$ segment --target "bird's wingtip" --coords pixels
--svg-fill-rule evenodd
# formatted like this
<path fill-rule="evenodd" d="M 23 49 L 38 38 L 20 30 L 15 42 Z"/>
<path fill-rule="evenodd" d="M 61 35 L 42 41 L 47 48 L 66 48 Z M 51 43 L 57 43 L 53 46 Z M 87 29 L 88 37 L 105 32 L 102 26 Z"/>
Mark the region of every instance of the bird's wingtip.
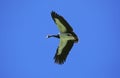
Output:
<path fill-rule="evenodd" d="M 51 13 L 56 13 L 56 12 L 52 10 Z"/>

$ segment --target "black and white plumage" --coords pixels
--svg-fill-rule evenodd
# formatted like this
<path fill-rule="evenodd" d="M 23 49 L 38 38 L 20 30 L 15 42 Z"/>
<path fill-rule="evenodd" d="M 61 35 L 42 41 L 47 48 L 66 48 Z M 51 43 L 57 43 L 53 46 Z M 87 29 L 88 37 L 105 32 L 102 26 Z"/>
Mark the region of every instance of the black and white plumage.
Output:
<path fill-rule="evenodd" d="M 53 37 L 60 38 L 60 42 L 58 47 L 56 51 L 56 53 L 54 57 L 55 61 L 55 63 L 62 64 L 65 62 L 68 55 L 75 42 L 78 42 L 78 38 L 76 34 L 74 33 L 72 28 L 63 17 L 52 11 L 51 14 L 51 16 L 54 21 L 57 25 L 58 28 L 60 32 L 60 34 L 54 35 L 49 35 L 47 36 L 48 38 Z"/>

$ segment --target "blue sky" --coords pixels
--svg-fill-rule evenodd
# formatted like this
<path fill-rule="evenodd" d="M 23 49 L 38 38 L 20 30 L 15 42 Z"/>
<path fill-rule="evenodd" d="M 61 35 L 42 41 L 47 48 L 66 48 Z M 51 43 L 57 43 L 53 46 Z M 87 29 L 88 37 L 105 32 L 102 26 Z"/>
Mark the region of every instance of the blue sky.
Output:
<path fill-rule="evenodd" d="M 0 78 L 120 78 L 120 0 L 63 0 L 9 0 L 0 0 Z M 79 43 L 74 45 L 64 65 L 59 65 L 55 64 L 53 58 L 57 47 L 59 43 L 59 40 L 54 38 L 48 39 L 44 38 L 48 34 L 56 34 L 59 32 L 50 15 L 51 11 L 54 11 L 63 16 L 70 24 L 80 39 Z"/>

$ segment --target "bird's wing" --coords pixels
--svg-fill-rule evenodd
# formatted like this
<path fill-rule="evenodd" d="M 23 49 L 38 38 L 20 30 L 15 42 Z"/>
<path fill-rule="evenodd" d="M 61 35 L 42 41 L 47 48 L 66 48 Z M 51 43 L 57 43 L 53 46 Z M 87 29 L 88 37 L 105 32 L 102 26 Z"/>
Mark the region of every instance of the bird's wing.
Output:
<path fill-rule="evenodd" d="M 73 41 L 69 40 L 60 39 L 60 43 L 57 49 L 56 53 L 54 57 L 55 61 L 55 63 L 62 64 L 66 61 L 67 56 L 69 53 L 69 52 L 71 49 L 74 43 Z"/>
<path fill-rule="evenodd" d="M 51 14 L 52 18 L 57 25 L 61 33 L 72 32 L 74 30 L 72 28 L 63 17 L 52 11 Z"/>

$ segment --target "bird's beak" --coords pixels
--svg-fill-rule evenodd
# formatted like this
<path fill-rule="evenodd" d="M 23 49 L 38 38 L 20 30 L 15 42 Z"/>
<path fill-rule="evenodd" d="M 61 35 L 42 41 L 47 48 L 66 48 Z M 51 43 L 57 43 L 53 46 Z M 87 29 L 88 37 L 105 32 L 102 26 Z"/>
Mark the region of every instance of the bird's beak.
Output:
<path fill-rule="evenodd" d="M 49 35 L 46 35 L 48 36 L 44 37 L 48 39 L 49 37 Z"/>

